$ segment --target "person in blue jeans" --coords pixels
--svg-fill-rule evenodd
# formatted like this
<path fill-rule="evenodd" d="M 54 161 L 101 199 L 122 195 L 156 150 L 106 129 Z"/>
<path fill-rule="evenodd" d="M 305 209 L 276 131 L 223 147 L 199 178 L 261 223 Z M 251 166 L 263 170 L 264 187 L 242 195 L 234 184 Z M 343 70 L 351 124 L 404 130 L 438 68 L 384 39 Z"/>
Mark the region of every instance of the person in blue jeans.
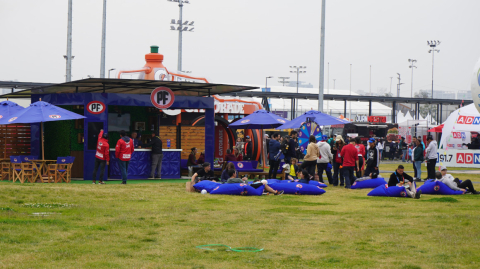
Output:
<path fill-rule="evenodd" d="M 423 148 L 421 144 L 420 140 L 417 139 L 416 142 L 416 147 L 413 153 L 414 157 L 414 161 L 417 178 L 416 177 L 415 181 L 421 181 L 421 166 L 423 162 L 424 159 L 423 154 Z"/>

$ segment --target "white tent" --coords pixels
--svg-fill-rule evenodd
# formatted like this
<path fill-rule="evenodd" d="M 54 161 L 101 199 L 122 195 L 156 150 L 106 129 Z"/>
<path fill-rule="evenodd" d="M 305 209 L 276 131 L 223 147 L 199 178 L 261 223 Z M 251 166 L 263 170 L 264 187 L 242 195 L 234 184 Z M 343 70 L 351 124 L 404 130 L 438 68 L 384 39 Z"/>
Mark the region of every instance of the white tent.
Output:
<path fill-rule="evenodd" d="M 447 149 L 448 140 L 452 132 L 464 132 L 468 131 L 480 132 L 480 113 L 476 110 L 475 104 L 471 104 L 464 107 L 462 107 L 452 112 L 444 123 L 444 127 L 442 131 L 442 138 L 440 144 L 445 149 Z"/>

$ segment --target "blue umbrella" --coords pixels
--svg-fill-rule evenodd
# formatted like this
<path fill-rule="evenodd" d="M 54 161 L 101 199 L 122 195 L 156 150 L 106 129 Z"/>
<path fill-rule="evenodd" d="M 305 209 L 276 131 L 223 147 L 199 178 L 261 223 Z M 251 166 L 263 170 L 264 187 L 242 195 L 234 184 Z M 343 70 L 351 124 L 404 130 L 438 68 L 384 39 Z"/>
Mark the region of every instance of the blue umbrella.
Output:
<path fill-rule="evenodd" d="M 256 111 L 249 115 L 229 125 L 229 128 L 236 129 L 264 129 L 275 128 L 289 122 L 289 121 L 277 115 L 267 111 L 263 109 Z"/>
<path fill-rule="evenodd" d="M 83 116 L 53 105 L 46 102 L 41 101 L 37 101 L 37 102 L 30 104 L 30 106 L 13 114 L 7 119 L 4 118 L 0 119 L 0 124 L 6 124 L 29 123 L 41 123 L 42 147 L 42 159 L 44 159 L 44 155 L 43 132 L 43 122 L 56 121 L 67 120 L 80 119 L 87 118 Z"/>
<path fill-rule="evenodd" d="M 313 122 L 320 126 L 332 125 L 341 124 L 346 124 L 351 122 L 344 120 L 329 115 L 315 110 L 311 110 L 298 117 L 287 123 L 277 128 L 278 129 L 285 129 L 300 128 L 303 123 L 308 121 Z"/>
<path fill-rule="evenodd" d="M 5 119 L 10 119 L 13 114 L 24 109 L 23 107 L 14 102 L 8 101 L 9 100 L 0 102 L 0 120 Z M 6 158 L 6 151 L 7 153 L 6 144 L 7 133 L 6 131 L 5 138 L 5 145 L 4 158 Z M 7 129 L 8 129 L 7 125 L 6 128 Z"/>

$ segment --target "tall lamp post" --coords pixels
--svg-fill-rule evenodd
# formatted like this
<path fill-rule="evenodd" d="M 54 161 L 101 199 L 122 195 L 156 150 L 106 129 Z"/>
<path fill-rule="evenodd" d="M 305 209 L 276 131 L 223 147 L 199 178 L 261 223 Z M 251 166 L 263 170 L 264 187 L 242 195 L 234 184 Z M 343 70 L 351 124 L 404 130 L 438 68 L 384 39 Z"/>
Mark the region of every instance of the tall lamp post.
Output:
<path fill-rule="evenodd" d="M 66 55 L 63 56 L 66 60 L 66 82 L 70 82 L 71 80 L 71 76 L 72 60 L 75 56 L 72 56 L 72 0 L 68 0 L 68 15 L 67 36 L 67 51 Z"/>
<path fill-rule="evenodd" d="M 418 61 L 414 59 L 408 59 L 409 64 L 410 62 L 409 68 L 411 68 L 412 69 L 411 74 L 411 98 L 413 98 L 413 74 L 414 68 L 417 68 L 417 66 L 415 66 L 415 63 Z M 413 110 L 413 103 L 411 106 L 411 110 Z"/>
<path fill-rule="evenodd" d="M 108 70 L 108 78 L 110 78 L 110 72 L 116 69 L 114 68 L 112 68 Z"/>
<path fill-rule="evenodd" d="M 352 94 L 352 64 L 350 64 L 350 97 Z M 351 120 L 352 113 L 351 106 L 351 101 L 349 101 L 349 119 Z"/>
<path fill-rule="evenodd" d="M 191 22 L 187 21 L 183 22 L 182 15 L 183 17 L 183 4 L 190 4 L 189 0 L 167 0 L 170 2 L 175 2 L 179 3 L 179 21 L 178 19 L 176 23 L 174 18 L 171 20 L 171 24 L 178 24 L 177 28 L 171 25 L 171 30 L 179 31 L 178 46 L 178 56 L 177 67 L 178 71 L 182 71 L 182 47 L 183 41 L 182 36 L 182 32 L 187 32 L 185 31 L 192 32 L 194 29 L 194 21 Z M 187 28 L 190 26 L 190 29 Z"/>
<path fill-rule="evenodd" d="M 268 76 L 267 78 L 266 76 L 265 83 L 265 91 L 269 90 L 268 89 L 267 84 L 267 82 L 269 78 L 273 78 L 273 76 Z"/>
<path fill-rule="evenodd" d="M 307 67 L 305 66 L 290 66 L 290 68 L 295 69 L 294 71 L 290 71 L 290 73 L 295 73 L 297 74 L 296 87 L 296 91 L 298 95 L 299 81 L 299 74 L 304 73 L 306 73 L 306 71 L 303 71 L 299 69 L 304 69 Z M 298 100 L 296 99 L 294 99 L 295 107 L 296 112 L 298 109 Z"/>
<path fill-rule="evenodd" d="M 279 81 L 277 82 L 282 83 L 283 86 L 285 86 L 286 80 L 287 79 L 291 78 L 289 77 L 277 77 L 283 81 Z"/>
<path fill-rule="evenodd" d="M 427 41 L 427 43 L 430 48 L 428 52 L 431 53 L 432 53 L 432 83 L 431 98 L 433 99 L 434 81 L 434 58 L 435 52 L 439 53 L 441 51 L 435 48 L 440 45 L 441 42 L 437 40 L 433 40 L 435 41 Z M 430 118 L 432 118 L 431 107 L 432 104 L 430 104 L 429 109 Z M 428 127 L 428 118 L 427 120 L 427 129 Z"/>
<path fill-rule="evenodd" d="M 100 78 L 105 78 L 105 68 L 106 40 L 106 4 L 107 0 L 103 0 L 103 7 L 102 26 L 102 30 L 101 49 L 101 61 L 100 74 Z"/>
<path fill-rule="evenodd" d="M 397 97 L 400 97 L 400 86 L 404 83 L 401 83 L 401 77 L 400 73 L 397 73 L 398 77 L 397 92 Z M 396 121 L 398 124 L 397 118 L 397 114 L 398 114 L 397 111 L 398 104 L 396 103 L 395 102 L 394 113 L 397 113 L 394 115 L 395 119 L 395 123 Z"/>

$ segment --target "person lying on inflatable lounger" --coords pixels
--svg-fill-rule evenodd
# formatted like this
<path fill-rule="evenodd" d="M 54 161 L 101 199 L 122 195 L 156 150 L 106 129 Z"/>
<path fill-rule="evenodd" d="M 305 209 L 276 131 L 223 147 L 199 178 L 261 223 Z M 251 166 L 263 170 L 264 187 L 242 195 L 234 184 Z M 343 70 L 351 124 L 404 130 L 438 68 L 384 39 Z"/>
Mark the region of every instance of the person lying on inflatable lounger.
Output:
<path fill-rule="evenodd" d="M 371 174 L 360 178 L 358 178 L 354 181 L 357 182 L 358 182 L 366 180 L 374 179 L 378 178 L 378 169 L 377 167 L 375 168 L 376 170 L 371 173 L 369 173 Z"/>
<path fill-rule="evenodd" d="M 281 191 L 273 190 L 268 184 L 267 180 L 265 180 L 255 179 L 251 185 L 250 183 L 250 186 L 256 189 L 262 186 L 263 184 L 265 187 L 265 189 L 264 190 L 275 195 L 281 195 L 285 192 L 283 190 Z M 245 195 L 247 193 L 242 193 L 242 195 Z"/>
<path fill-rule="evenodd" d="M 229 176 L 229 177 L 226 183 L 229 184 L 239 183 L 243 183 L 247 184 L 248 180 L 246 177 L 244 177 L 241 179 L 236 177 L 236 173 L 235 169 L 229 169 L 227 172 Z"/>
<path fill-rule="evenodd" d="M 407 194 L 412 198 L 419 199 L 421 196 L 421 190 L 417 191 L 413 182 L 414 181 L 412 177 L 405 173 L 404 174 L 404 169 L 403 165 L 399 165 L 395 172 L 391 174 L 390 178 L 388 182 L 388 187 L 393 187 L 395 186 L 404 187 Z"/>
<path fill-rule="evenodd" d="M 447 167 L 443 166 L 440 167 L 441 171 L 442 172 L 437 172 L 436 171 L 435 176 L 437 180 L 442 182 L 452 189 L 453 190 L 459 190 L 464 192 L 465 193 L 480 194 L 480 192 L 476 191 L 475 190 L 472 183 L 469 179 L 465 180 L 460 183 L 460 180 L 456 177 L 455 180 L 451 174 L 447 174 Z"/>

